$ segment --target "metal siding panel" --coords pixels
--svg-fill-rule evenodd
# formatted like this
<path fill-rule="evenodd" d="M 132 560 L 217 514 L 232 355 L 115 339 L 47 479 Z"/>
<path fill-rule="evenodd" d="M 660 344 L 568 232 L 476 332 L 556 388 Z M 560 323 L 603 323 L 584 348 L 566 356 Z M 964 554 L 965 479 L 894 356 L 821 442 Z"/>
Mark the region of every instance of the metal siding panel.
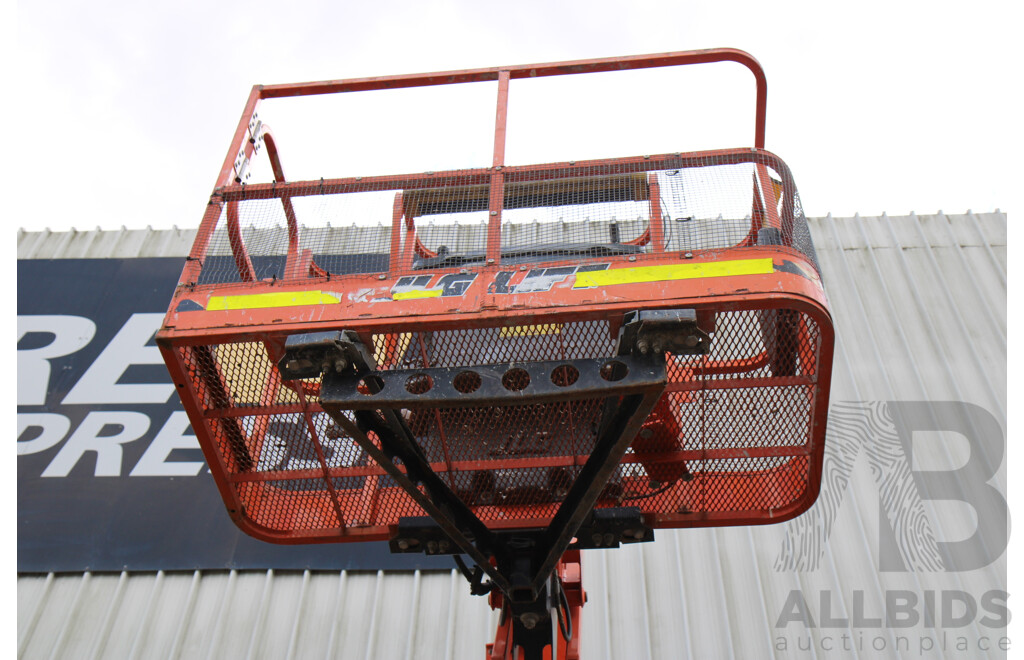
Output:
<path fill-rule="evenodd" d="M 605 658 L 650 658 L 650 650 L 648 638 L 646 609 L 647 605 L 641 585 L 645 578 L 639 556 L 643 549 L 638 545 L 627 545 L 614 552 L 604 552 L 602 558 L 605 562 L 603 575 L 589 568 L 588 559 L 599 551 L 587 553 L 583 560 L 583 585 L 590 595 L 591 600 L 603 599 L 608 621 L 608 645 Z M 589 624 L 585 624 L 588 637 L 591 633 Z"/>
<path fill-rule="evenodd" d="M 979 375 L 985 381 L 985 373 L 965 349 L 946 335 L 958 324 L 950 321 L 963 311 L 949 308 L 951 299 L 964 304 L 970 299 L 961 286 L 944 290 L 934 262 L 928 263 L 929 247 L 937 242 L 932 235 L 919 242 L 920 249 L 896 249 L 891 236 L 887 248 L 840 251 L 835 260 L 823 255 L 822 262 L 845 265 L 847 282 L 836 285 L 836 279 L 827 278 L 841 339 L 832 401 L 867 398 L 940 400 L 964 398 L 965 392 L 986 388 L 979 379 L 975 388 L 966 384 Z M 850 573 L 853 585 L 862 585 L 872 574 L 882 580 L 881 589 L 909 589 L 920 594 L 924 589 L 962 588 L 976 594 L 981 590 L 1005 584 L 1005 558 L 985 569 L 969 573 L 881 572 L 871 565 Z M 972 532 L 965 516 L 932 516 L 939 539 L 962 539 Z M 855 472 L 851 491 L 857 501 L 879 492 L 868 471 Z M 843 340 L 851 336 L 876 339 L 853 351 L 843 364 Z M 835 295 L 836 291 L 855 294 L 861 306 L 848 316 L 847 300 Z M 881 324 L 868 323 L 864 310 L 876 307 L 883 311 Z M 839 385 L 845 366 L 854 379 L 852 391 Z M 976 623 L 960 633 L 975 640 L 983 633 Z M 929 282 L 930 286 L 919 285 L 917 295 L 906 296 L 905 290 L 916 282 Z M 889 334 L 893 345 L 878 346 L 886 339 L 886 321 L 896 331 Z M 843 551 L 843 544 L 831 543 L 827 552 L 837 555 Z M 922 635 L 930 632 L 920 626 L 900 632 Z M 950 464 L 947 446 L 943 443 L 937 453 Z M 983 488 L 983 484 L 956 484 L 962 489 Z M 865 599 L 878 600 L 879 593 L 865 592 Z M 991 347 L 1005 356 L 1005 344 Z M 859 243 L 868 245 L 862 230 Z M 956 362 L 955 376 L 949 362 Z M 845 527 L 837 521 L 837 529 Z M 881 228 L 877 221 L 872 228 Z"/>
<path fill-rule="evenodd" d="M 330 635 L 335 620 L 339 602 L 339 588 L 341 584 L 341 573 L 310 573 L 300 610 L 296 614 L 299 624 L 294 630 L 294 639 L 289 638 L 289 649 L 287 658 L 324 658 L 328 650 Z"/>
<path fill-rule="evenodd" d="M 680 649 L 686 649 L 688 645 L 687 608 L 696 604 L 682 598 L 686 591 L 679 568 L 681 559 L 688 563 L 689 559 L 682 542 L 686 534 L 672 530 L 657 530 L 654 544 L 645 544 L 640 555 L 643 560 L 643 587 L 648 605 L 648 617 L 650 630 L 654 632 L 650 639 L 652 653 L 655 658 L 680 657 Z M 593 584 L 590 577 L 594 565 L 590 558 L 613 557 L 618 553 L 603 551 L 592 551 L 584 559 L 584 587 L 590 594 Z M 590 615 L 589 604 L 584 609 L 584 616 Z M 590 630 L 589 617 L 584 623 L 584 628 Z"/>
<path fill-rule="evenodd" d="M 55 579 L 53 572 L 45 575 L 30 575 L 18 578 L 17 624 L 18 646 L 17 652 L 19 657 L 24 653 L 29 641 L 33 638 L 37 626 L 48 604 L 48 597 Z"/>
<path fill-rule="evenodd" d="M 376 580 L 376 573 L 349 573 L 346 582 L 346 596 L 337 616 L 334 644 L 331 657 L 337 658 L 360 657 L 367 644 L 367 629 L 370 617 L 366 606 L 372 602 Z"/>

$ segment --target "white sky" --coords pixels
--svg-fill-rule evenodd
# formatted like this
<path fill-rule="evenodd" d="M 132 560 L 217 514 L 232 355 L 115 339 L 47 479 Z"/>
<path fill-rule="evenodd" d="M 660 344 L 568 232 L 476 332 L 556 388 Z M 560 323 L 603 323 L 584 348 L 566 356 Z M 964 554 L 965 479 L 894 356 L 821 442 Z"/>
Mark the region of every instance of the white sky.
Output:
<path fill-rule="evenodd" d="M 971 2 L 969 13 L 941 3 L 853 2 L 534 2 L 196 2 L 155 3 L 119 1 L 23 3 L 17 7 L 18 66 L 6 79 L 18 83 L 13 125 L 21 146 L 14 173 L 18 192 L 8 225 L 33 229 L 197 226 L 251 85 L 383 75 L 728 46 L 746 50 L 759 59 L 768 76 L 767 148 L 790 163 L 808 215 L 989 211 L 1013 206 L 1021 170 L 1012 156 L 1021 142 L 1016 120 L 1020 83 L 1011 72 L 1012 18 L 1000 2 Z M 549 155 L 565 159 L 751 145 L 753 126 L 753 79 L 741 66 L 729 63 L 704 67 L 711 75 L 659 73 L 660 80 L 613 78 L 578 93 L 564 81 L 529 92 L 511 83 L 509 162 L 542 161 Z M 303 120 L 265 104 L 265 117 L 273 116 L 288 178 L 381 173 L 373 152 L 387 152 L 398 172 L 489 165 L 495 83 L 479 83 L 450 100 L 448 124 L 415 99 L 338 98 L 351 105 L 322 105 L 332 122 L 307 105 Z M 622 151 L 634 136 L 650 149 Z"/>

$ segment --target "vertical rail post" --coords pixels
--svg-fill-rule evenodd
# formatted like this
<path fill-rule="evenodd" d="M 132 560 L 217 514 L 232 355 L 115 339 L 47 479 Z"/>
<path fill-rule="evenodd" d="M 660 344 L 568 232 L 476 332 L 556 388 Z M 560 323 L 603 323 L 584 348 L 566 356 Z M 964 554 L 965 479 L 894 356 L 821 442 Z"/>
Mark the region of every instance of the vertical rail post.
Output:
<path fill-rule="evenodd" d="M 652 251 L 656 253 L 664 252 L 666 248 L 665 233 L 665 228 L 663 220 L 663 214 L 661 206 L 660 187 L 655 171 L 647 174 L 648 191 L 650 214 L 649 227 L 651 234 Z"/>
<path fill-rule="evenodd" d="M 495 127 L 493 156 L 489 195 L 489 215 L 486 251 L 488 264 L 500 264 L 501 252 L 501 222 L 504 192 L 504 160 L 507 114 L 508 91 L 510 76 L 510 70 L 499 70 L 498 79 L 498 92 Z"/>
<path fill-rule="evenodd" d="M 399 191 L 395 193 L 393 205 L 391 239 L 389 259 L 389 270 L 392 274 L 403 271 L 409 266 L 402 259 L 402 239 L 401 235 L 402 223 L 402 219 L 404 215 L 403 192 Z M 406 249 L 411 250 L 411 246 Z"/>

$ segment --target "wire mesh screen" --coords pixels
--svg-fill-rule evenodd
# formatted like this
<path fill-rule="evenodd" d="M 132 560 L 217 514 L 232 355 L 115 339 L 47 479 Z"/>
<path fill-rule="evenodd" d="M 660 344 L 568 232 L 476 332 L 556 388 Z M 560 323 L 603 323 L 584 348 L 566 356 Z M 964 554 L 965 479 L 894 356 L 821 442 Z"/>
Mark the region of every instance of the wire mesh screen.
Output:
<path fill-rule="evenodd" d="M 610 160 L 588 165 L 541 166 L 455 172 L 339 182 L 305 182 L 290 187 L 264 186 L 251 195 L 238 185 L 221 200 L 221 216 L 210 236 L 199 284 L 219 284 L 260 280 L 288 280 L 358 274 L 405 272 L 532 262 L 580 261 L 592 257 L 643 257 L 668 252 L 697 252 L 767 244 L 788 247 L 815 259 L 799 199 L 793 183 L 761 162 L 722 163 L 713 158 L 695 161 L 662 157 L 665 164 L 679 167 L 655 167 L 641 159 Z"/>
<path fill-rule="evenodd" d="M 812 317 L 792 309 L 751 309 L 714 313 L 708 355 L 666 355 L 669 385 L 598 498 L 597 507 L 637 506 L 660 526 L 685 526 L 716 518 L 753 518 L 766 510 L 783 509 L 804 497 L 811 471 L 810 455 L 822 337 Z M 181 347 L 178 352 L 192 383 L 228 486 L 242 506 L 242 514 L 260 528 L 283 534 L 359 539 L 384 537 L 401 516 L 425 515 L 420 508 L 316 402 L 320 380 L 283 381 L 275 366 L 281 338 L 268 334 L 251 341 Z M 594 448 L 605 407 L 618 404 L 602 397 L 569 398 L 536 404 L 499 404 L 486 407 L 408 408 L 398 411 L 434 471 L 486 524 L 500 527 L 545 524 L 556 512 Z M 408 371 L 407 387 L 416 388 L 416 370 L 434 367 L 465 367 L 466 378 L 453 385 L 473 390 L 473 365 L 507 363 L 506 389 L 526 389 L 530 382 L 517 382 L 514 364 L 525 360 L 613 359 L 619 350 L 608 320 L 578 321 L 567 317 L 540 324 L 395 333 L 383 328 L 371 335 L 377 371 Z M 570 367 L 551 373 L 561 387 L 575 381 Z"/>

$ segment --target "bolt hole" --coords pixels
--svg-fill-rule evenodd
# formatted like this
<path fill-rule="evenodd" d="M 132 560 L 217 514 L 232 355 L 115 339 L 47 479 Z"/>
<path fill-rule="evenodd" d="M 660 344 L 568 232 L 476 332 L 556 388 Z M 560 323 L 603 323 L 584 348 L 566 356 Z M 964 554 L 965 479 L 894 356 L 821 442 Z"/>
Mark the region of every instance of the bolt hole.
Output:
<path fill-rule="evenodd" d="M 427 393 L 433 386 L 433 380 L 428 374 L 415 374 L 406 379 L 405 388 L 409 393 L 417 395 Z"/>
<path fill-rule="evenodd" d="M 502 384 L 508 391 L 520 391 L 526 388 L 530 382 L 530 376 L 526 370 L 519 368 L 514 368 L 507 371 L 502 378 Z"/>
<path fill-rule="evenodd" d="M 472 371 L 462 371 L 455 376 L 453 380 L 453 387 L 459 392 L 463 394 L 469 394 L 476 391 L 481 386 L 482 382 L 480 375 Z"/>
<path fill-rule="evenodd" d="M 573 365 L 560 365 L 554 369 L 551 375 L 551 381 L 556 385 L 560 387 L 565 387 L 573 385 L 579 379 L 579 372 Z"/>
<path fill-rule="evenodd" d="M 628 374 L 628 367 L 622 362 L 615 360 L 611 360 L 603 365 L 600 370 L 600 374 L 603 379 L 607 381 L 613 382 L 621 380 Z"/>
<path fill-rule="evenodd" d="M 357 391 L 364 395 L 372 395 L 380 392 L 384 386 L 384 381 L 379 376 L 372 374 L 368 374 L 360 379 L 359 383 L 357 385 Z"/>

